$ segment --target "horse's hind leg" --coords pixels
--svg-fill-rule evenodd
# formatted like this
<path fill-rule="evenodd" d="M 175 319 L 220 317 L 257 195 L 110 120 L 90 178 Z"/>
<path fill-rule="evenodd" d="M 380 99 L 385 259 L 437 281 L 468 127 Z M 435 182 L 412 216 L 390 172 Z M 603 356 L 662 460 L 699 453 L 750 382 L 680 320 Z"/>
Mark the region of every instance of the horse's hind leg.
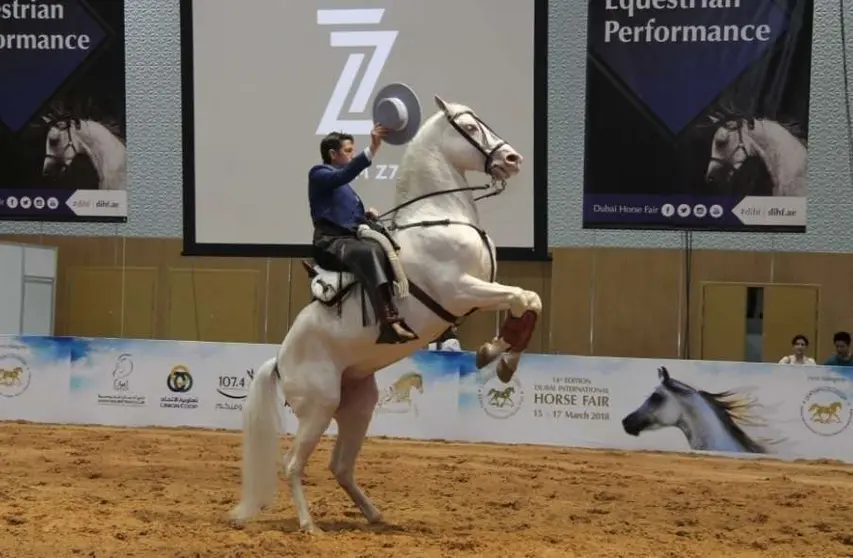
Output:
<path fill-rule="evenodd" d="M 370 523 L 375 523 L 381 521 L 381 514 L 372 503 L 355 481 L 355 464 L 359 454 L 378 400 L 378 390 L 374 375 L 343 385 L 341 392 L 341 402 L 335 417 L 338 427 L 337 438 L 330 462 L 330 468 L 337 481 Z"/>
<path fill-rule="evenodd" d="M 289 376 L 285 385 L 285 395 L 298 420 L 298 427 L 291 448 L 286 452 L 284 467 L 289 483 L 292 497 L 297 513 L 300 530 L 317 533 L 321 531 L 315 524 L 309 510 L 302 483 L 302 479 L 307 462 L 332 420 L 340 398 L 339 373 L 333 369 L 325 370 L 303 365 L 297 377 Z"/>

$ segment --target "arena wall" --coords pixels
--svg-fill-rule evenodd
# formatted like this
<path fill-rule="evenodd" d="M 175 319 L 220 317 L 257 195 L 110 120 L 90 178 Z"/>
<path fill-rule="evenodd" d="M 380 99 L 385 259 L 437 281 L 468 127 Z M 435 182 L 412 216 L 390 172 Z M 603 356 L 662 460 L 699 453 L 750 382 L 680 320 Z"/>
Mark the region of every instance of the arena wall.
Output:
<path fill-rule="evenodd" d="M 404 438 L 662 451 L 711 451 L 743 457 L 766 455 L 782 458 L 837 459 L 853 462 L 853 408 L 849 399 L 850 371 L 843 367 L 809 367 L 722 362 L 525 355 L 516 376 L 506 384 L 496 378 L 493 366 L 477 371 L 472 353 L 426 352 L 415 355 L 376 373 L 381 396 L 368 435 Z M 240 429 L 247 391 L 260 364 L 276 354 L 277 345 L 45 337 L 0 337 L 0 420 L 123 426 L 191 427 Z M 294 432 L 297 420 L 279 400 L 282 431 Z M 653 392 L 658 394 L 653 405 L 646 402 Z M 684 432 L 674 425 L 680 421 L 687 425 Z"/>

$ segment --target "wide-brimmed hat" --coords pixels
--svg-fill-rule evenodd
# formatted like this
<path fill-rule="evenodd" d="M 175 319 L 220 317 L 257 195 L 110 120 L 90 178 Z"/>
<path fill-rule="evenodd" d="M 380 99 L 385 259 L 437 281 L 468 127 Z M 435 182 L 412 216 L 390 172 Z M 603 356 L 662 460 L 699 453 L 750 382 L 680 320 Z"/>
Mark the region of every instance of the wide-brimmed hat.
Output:
<path fill-rule="evenodd" d="M 421 105 L 415 92 L 407 85 L 400 83 L 393 83 L 385 86 L 377 93 L 373 103 L 373 123 L 383 125 L 388 128 L 389 132 L 384 139 L 387 143 L 394 145 L 402 145 L 410 141 L 416 134 L 421 125 L 422 115 Z"/>

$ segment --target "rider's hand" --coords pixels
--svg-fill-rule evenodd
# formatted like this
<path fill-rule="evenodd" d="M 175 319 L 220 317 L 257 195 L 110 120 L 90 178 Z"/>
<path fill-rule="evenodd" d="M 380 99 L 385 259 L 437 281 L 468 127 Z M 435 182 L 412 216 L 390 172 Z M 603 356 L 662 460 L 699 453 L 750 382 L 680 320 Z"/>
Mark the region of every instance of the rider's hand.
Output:
<path fill-rule="evenodd" d="M 379 215 L 379 211 L 377 209 L 370 207 L 372 208 L 368 208 L 365 214 L 368 219 L 375 220 L 377 219 Z"/>
<path fill-rule="evenodd" d="M 374 126 L 371 132 L 371 140 L 370 147 L 371 153 L 375 155 L 380 148 L 382 143 L 382 139 L 388 134 L 389 129 L 382 125 L 378 124 Z"/>

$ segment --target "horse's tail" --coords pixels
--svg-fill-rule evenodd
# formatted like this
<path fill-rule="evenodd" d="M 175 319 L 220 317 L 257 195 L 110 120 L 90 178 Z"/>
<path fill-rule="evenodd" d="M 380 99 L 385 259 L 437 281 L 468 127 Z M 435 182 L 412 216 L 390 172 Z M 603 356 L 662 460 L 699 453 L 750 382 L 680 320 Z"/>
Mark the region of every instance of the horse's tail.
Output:
<path fill-rule="evenodd" d="M 276 492 L 279 445 L 279 415 L 277 393 L 278 385 L 277 378 L 279 374 L 277 360 L 274 358 L 267 361 L 259 368 L 250 385 L 243 413 L 243 436 L 242 499 L 238 506 L 231 513 L 233 519 L 240 522 L 248 520 L 264 507 L 272 502 Z"/>

